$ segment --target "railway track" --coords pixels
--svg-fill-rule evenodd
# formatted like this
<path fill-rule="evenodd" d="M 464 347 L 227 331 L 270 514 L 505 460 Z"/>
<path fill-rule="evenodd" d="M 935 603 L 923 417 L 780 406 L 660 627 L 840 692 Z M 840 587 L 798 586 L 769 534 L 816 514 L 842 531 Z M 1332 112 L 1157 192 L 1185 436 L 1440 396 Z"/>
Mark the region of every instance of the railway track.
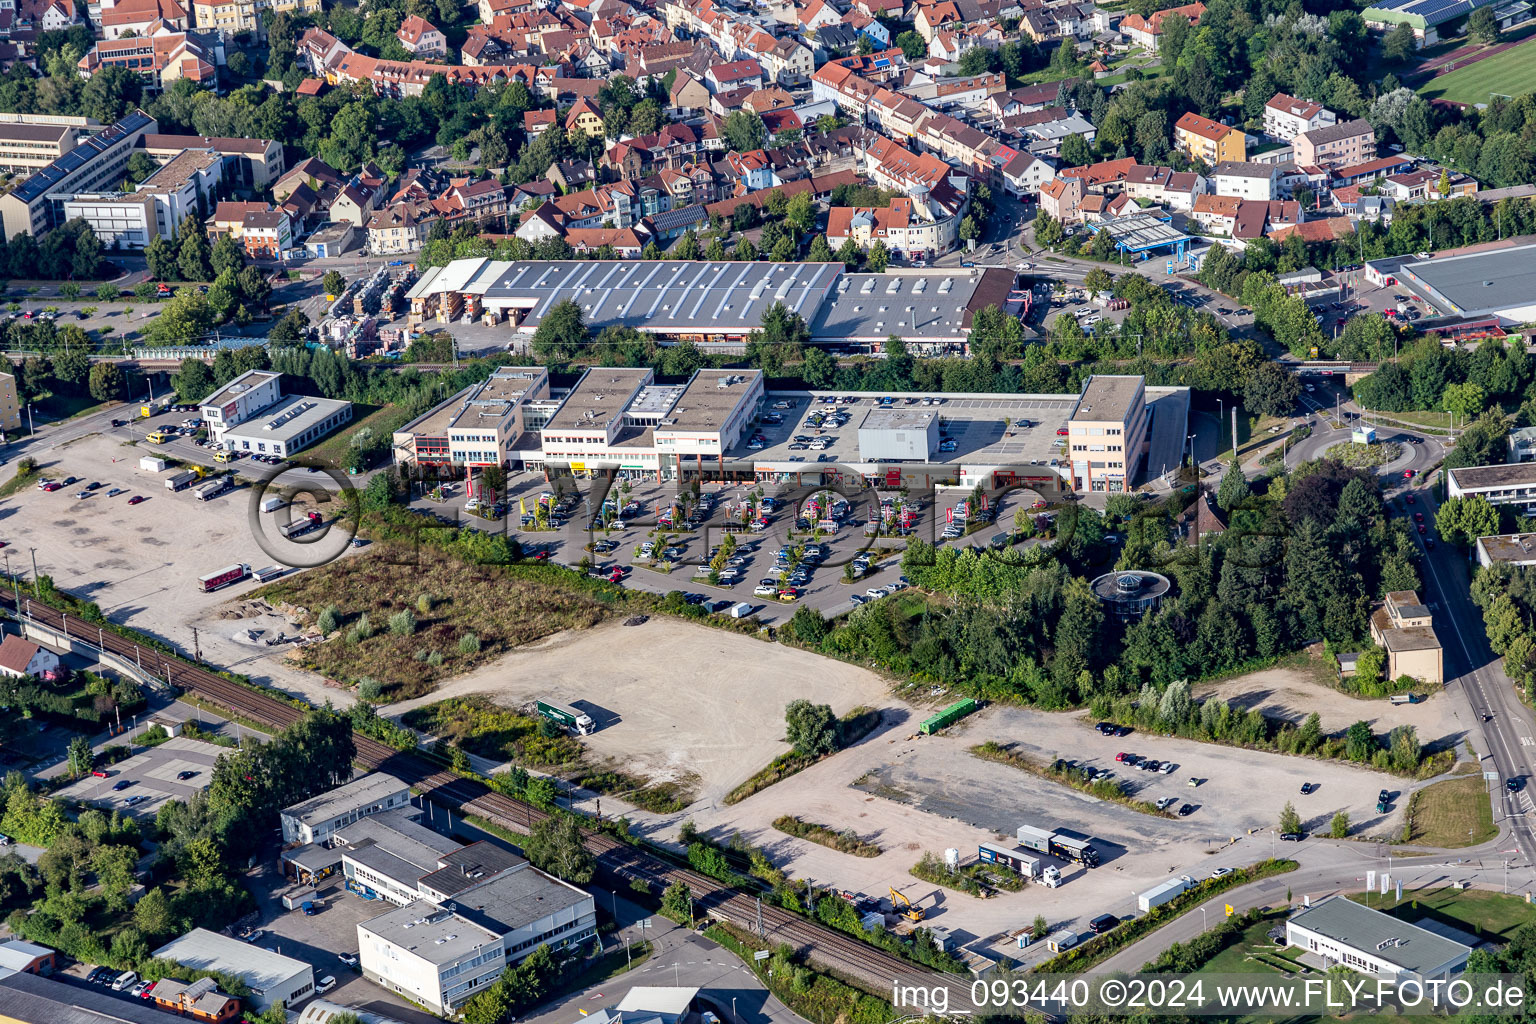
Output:
<path fill-rule="evenodd" d="M 817 966 L 834 971 L 878 993 L 889 993 L 893 979 L 925 975 L 928 984 L 949 984 L 957 996 L 966 983 L 882 951 L 843 933 L 777 908 L 698 872 L 674 866 L 651 853 L 601 832 L 583 829 L 584 843 L 597 860 L 599 870 L 616 880 L 644 880 L 655 892 L 679 880 L 688 885 L 700 915 L 722 919 L 771 943 L 787 943 Z M 46 627 L 130 660 L 184 691 L 193 693 L 248 720 L 279 729 L 293 725 L 306 711 L 71 615 L 26 598 L 17 599 L 0 591 L 0 606 L 8 607 Z M 550 815 L 539 808 L 442 769 L 415 754 L 399 751 L 361 733 L 353 732 L 357 761 L 371 770 L 387 770 L 438 804 L 483 817 L 510 831 L 526 833 Z"/>

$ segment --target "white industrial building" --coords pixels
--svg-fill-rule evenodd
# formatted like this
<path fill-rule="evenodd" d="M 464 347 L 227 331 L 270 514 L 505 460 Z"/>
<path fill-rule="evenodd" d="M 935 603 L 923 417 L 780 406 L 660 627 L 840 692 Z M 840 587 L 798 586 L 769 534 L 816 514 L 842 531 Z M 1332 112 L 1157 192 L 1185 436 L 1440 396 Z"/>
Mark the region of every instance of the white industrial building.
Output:
<path fill-rule="evenodd" d="M 281 373 L 263 370 L 251 370 L 234 379 L 203 401 L 201 414 L 213 440 L 228 450 L 288 457 L 321 439 L 351 419 L 351 402 L 308 396 L 284 396 L 281 389 Z"/>
<path fill-rule="evenodd" d="M 241 978 L 252 992 L 244 1001 L 248 1007 L 262 1012 L 279 1003 L 291 1007 L 314 993 L 314 975 L 311 965 L 249 943 L 202 928 L 197 928 L 153 952 L 154 957 L 173 961 L 193 970 L 215 971 Z"/>
<path fill-rule="evenodd" d="M 533 868 L 530 864 L 488 843 L 477 843 L 445 858 L 445 867 L 417 881 L 424 897 L 357 926 L 361 968 L 366 978 L 427 1007 L 432 1012 L 447 1015 L 498 977 L 502 970 L 544 945 L 557 949 L 583 942 L 596 934 L 595 903 L 591 894 Z"/>
<path fill-rule="evenodd" d="M 926 461 L 937 449 L 939 442 L 938 414 L 931 410 L 877 409 L 866 412 L 858 429 L 858 441 L 861 457 L 870 461 L 886 461 L 895 460 Z"/>
<path fill-rule="evenodd" d="M 1286 923 L 1286 943 L 1320 955 L 1330 966 L 1341 965 L 1362 973 L 1409 979 L 1438 980 L 1463 971 L 1472 948 L 1463 943 L 1337 895 L 1328 898 L 1292 916 Z"/>
<path fill-rule="evenodd" d="M 284 843 L 313 843 L 326 841 L 338 830 L 367 816 L 407 806 L 410 802 L 410 787 L 397 778 L 382 772 L 374 772 L 356 778 L 337 788 L 282 810 L 280 818 Z"/>

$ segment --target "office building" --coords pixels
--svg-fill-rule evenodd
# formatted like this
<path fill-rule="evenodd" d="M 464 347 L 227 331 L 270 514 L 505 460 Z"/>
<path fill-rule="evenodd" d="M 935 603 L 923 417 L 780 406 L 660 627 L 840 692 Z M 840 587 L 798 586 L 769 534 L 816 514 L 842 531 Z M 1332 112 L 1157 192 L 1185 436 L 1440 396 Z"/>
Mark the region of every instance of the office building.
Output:
<path fill-rule="evenodd" d="M 282 143 L 278 140 L 213 137 L 151 133 L 142 137 L 139 146 L 159 164 L 168 163 L 184 151 L 190 149 L 212 150 L 222 158 L 225 182 L 234 187 L 246 190 L 260 190 L 279 179 L 286 169 Z"/>
<path fill-rule="evenodd" d="M 248 1007 L 263 1012 L 280 1002 L 291 1008 L 315 991 L 313 968 L 308 964 L 232 937 L 195 927 L 185 935 L 154 951 L 153 957 L 171 960 L 193 970 L 219 972 L 242 979 L 251 991 L 245 1000 Z"/>
<path fill-rule="evenodd" d="M 1360 973 L 1397 979 L 1401 982 L 1443 980 L 1464 970 L 1472 947 L 1440 933 L 1408 922 L 1335 894 L 1297 913 L 1286 921 L 1286 944 L 1319 955 L 1328 966 L 1344 966 Z"/>
<path fill-rule="evenodd" d="M 1536 565 L 1536 534 L 1512 534 L 1480 537 L 1476 542 L 1476 558 L 1479 565 L 1486 568 L 1496 565 L 1505 565 L 1520 567 Z"/>
<path fill-rule="evenodd" d="M 1495 506 L 1509 504 L 1536 508 L 1536 462 L 1524 462 L 1515 464 L 1452 468 L 1447 471 L 1447 493 L 1451 498 L 1479 495 Z"/>
<path fill-rule="evenodd" d="M 251 370 L 231 381 L 202 402 L 202 416 L 213 440 L 228 450 L 288 457 L 321 439 L 351 420 L 351 404 L 345 401 L 306 396 L 284 396 L 281 391 L 281 374 L 263 370 Z"/>
<path fill-rule="evenodd" d="M 1079 491 L 1125 492 L 1132 489 L 1138 465 L 1148 439 L 1149 416 L 1143 378 L 1134 376 L 1092 375 L 1084 384 L 1083 391 L 1070 419 L 1068 440 L 1074 488 Z"/>
<path fill-rule="evenodd" d="M 282 810 L 280 817 L 284 843 L 313 843 L 326 841 L 335 831 L 367 816 L 408 806 L 410 802 L 410 787 L 397 778 L 382 772 L 373 772 L 358 777 L 343 785 Z"/>
<path fill-rule="evenodd" d="M 117 186 L 125 177 L 128 158 L 142 136 L 155 130 L 157 123 L 141 110 L 135 110 L 114 124 L 87 138 L 30 177 L 10 192 L 0 197 L 0 220 L 7 239 L 19 233 L 29 233 L 39 238 L 64 222 L 64 200 L 68 195 L 101 193 Z"/>
<path fill-rule="evenodd" d="M 513 444 L 530 428 L 528 416 L 531 404 L 549 397 L 548 372 L 541 368 L 499 367 L 484 381 L 467 388 L 396 431 L 392 440 L 397 463 L 459 469 L 468 466 L 503 465 L 508 461 Z"/>
<path fill-rule="evenodd" d="M 12 176 L 24 177 L 39 171 L 67 153 L 77 145 L 80 135 L 78 128 L 72 125 L 33 124 L 14 122 L 0 122 L 0 172 Z"/>
<path fill-rule="evenodd" d="M 362 972 L 370 981 L 402 994 L 437 1014 L 451 1014 L 468 999 L 495 981 L 505 967 L 522 959 L 542 945 L 563 949 L 590 939 L 596 934 L 594 899 L 589 893 L 544 873 L 505 851 L 482 842 L 444 859 L 448 866 L 419 882 L 427 896 L 357 926 Z"/>

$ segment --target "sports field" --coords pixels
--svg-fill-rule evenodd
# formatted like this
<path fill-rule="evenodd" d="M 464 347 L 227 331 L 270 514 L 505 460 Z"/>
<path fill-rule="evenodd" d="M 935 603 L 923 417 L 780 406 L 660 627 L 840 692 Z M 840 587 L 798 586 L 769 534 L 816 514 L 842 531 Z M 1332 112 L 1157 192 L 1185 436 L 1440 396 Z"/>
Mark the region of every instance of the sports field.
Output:
<path fill-rule="evenodd" d="M 1536 91 L 1536 40 L 1531 40 L 1478 62 L 1426 81 L 1418 90 L 1419 94 L 1429 99 L 1442 99 L 1465 104 L 1489 103 L 1494 93 L 1515 96 Z"/>

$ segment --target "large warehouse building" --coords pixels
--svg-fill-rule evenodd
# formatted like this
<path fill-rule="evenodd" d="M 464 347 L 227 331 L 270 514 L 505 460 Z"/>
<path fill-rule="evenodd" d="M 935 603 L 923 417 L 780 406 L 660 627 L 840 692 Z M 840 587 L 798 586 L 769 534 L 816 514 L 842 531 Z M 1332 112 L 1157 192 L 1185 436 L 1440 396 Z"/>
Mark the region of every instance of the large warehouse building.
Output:
<path fill-rule="evenodd" d="M 912 351 L 928 354 L 964 353 L 973 314 L 988 305 L 1022 308 L 1026 294 L 1017 290 L 1017 274 L 1005 268 L 893 270 L 883 274 L 849 274 L 841 263 L 799 263 L 675 261 L 499 261 L 479 257 L 427 269 L 408 293 L 412 325 L 466 319 L 511 326 L 514 340 L 526 341 L 555 304 L 568 299 L 580 304 L 587 325 L 594 334 L 611 325 L 628 325 L 665 341 L 687 342 L 739 352 L 770 306 L 780 302 L 807 321 L 814 342 L 856 351 L 875 351 L 893 334 L 901 336 Z"/>
<path fill-rule="evenodd" d="M 1536 244 L 1488 248 L 1460 255 L 1446 255 L 1404 263 L 1397 270 L 1398 281 L 1425 299 L 1442 314 L 1470 317 L 1498 317 L 1506 325 L 1536 322 Z"/>

